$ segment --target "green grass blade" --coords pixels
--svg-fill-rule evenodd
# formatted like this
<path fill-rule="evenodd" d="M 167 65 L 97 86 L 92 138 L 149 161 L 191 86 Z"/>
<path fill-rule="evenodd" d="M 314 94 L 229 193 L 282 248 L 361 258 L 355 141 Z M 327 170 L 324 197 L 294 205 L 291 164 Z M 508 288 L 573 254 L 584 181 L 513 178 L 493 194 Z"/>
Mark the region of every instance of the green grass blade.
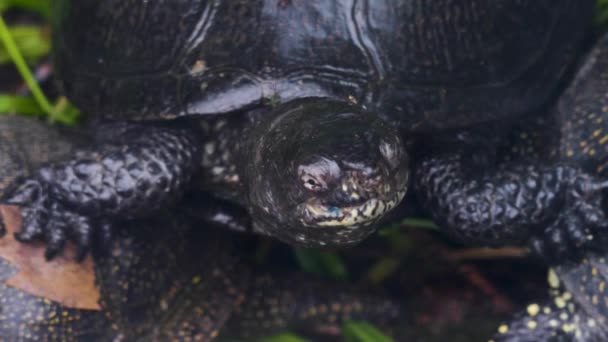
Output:
<path fill-rule="evenodd" d="M 319 274 L 331 277 L 335 279 L 345 280 L 348 279 L 348 272 L 346 266 L 340 257 L 334 253 L 326 252 L 322 252 L 314 249 L 294 248 L 293 250 L 296 258 L 301 268 L 305 271 L 311 273 Z"/>
<path fill-rule="evenodd" d="M 57 108 L 53 107 L 42 91 L 27 65 L 23 56 L 19 50 L 1 14 L 0 16 L 0 39 L 12 61 L 29 88 L 33 96 L 43 112 L 47 114 L 51 121 L 55 121 L 67 124 L 71 124 L 75 121 L 74 117 L 77 116 L 77 110 L 70 106 L 64 105 L 64 110 L 57 110 Z"/>
<path fill-rule="evenodd" d="M 3 43 L 6 50 L 11 59 L 32 93 L 38 104 L 47 115 L 53 120 L 58 121 L 62 121 L 62 118 L 57 116 L 52 106 L 47 99 L 38 85 L 38 84 L 31 72 L 11 35 L 7 26 L 2 16 L 0 14 L 0 39 Z"/>
<path fill-rule="evenodd" d="M 343 334 L 346 342 L 394 342 L 393 339 L 383 334 L 380 330 L 369 323 L 364 321 L 346 321 L 343 325 Z"/>
<path fill-rule="evenodd" d="M 15 113 L 23 114 L 28 115 L 42 115 L 43 111 L 38 104 L 34 98 L 30 96 L 26 96 L 10 95 L 0 94 L 0 114 Z"/>
<path fill-rule="evenodd" d="M 36 12 L 48 18 L 51 12 L 50 0 L 0 0 L 0 10 L 11 7 L 17 7 L 28 10 Z"/>
<path fill-rule="evenodd" d="M 48 54 L 50 50 L 50 41 L 43 27 L 34 25 L 17 25 L 9 27 L 10 33 L 17 45 L 17 47 L 24 57 L 29 62 L 34 62 L 43 56 Z M 0 46 L 0 63 L 4 64 L 12 60 L 6 49 Z"/>
<path fill-rule="evenodd" d="M 290 333 L 285 333 L 277 335 L 274 336 L 257 339 L 256 342 L 308 342 L 308 340 L 302 338 L 294 334 Z"/>
<path fill-rule="evenodd" d="M 397 271 L 401 265 L 401 260 L 397 258 L 389 257 L 383 257 L 376 262 L 367 272 L 367 278 L 372 284 L 376 285 L 380 284 L 389 277 Z"/>

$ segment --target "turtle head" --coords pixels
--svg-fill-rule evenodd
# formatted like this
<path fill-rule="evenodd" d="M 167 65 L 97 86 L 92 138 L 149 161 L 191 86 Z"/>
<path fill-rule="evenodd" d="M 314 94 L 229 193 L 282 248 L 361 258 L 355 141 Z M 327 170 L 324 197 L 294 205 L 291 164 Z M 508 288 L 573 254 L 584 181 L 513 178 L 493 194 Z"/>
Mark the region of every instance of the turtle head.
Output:
<path fill-rule="evenodd" d="M 275 108 L 276 112 L 266 123 L 259 126 L 254 134 L 247 179 L 251 206 L 256 216 L 261 218 L 267 234 L 296 245 L 315 246 L 349 245 L 361 241 L 376 229 L 375 224 L 383 215 L 397 205 L 405 194 L 408 182 L 408 158 L 402 141 L 396 129 L 382 118 L 348 103 L 311 98 L 294 102 Z"/>

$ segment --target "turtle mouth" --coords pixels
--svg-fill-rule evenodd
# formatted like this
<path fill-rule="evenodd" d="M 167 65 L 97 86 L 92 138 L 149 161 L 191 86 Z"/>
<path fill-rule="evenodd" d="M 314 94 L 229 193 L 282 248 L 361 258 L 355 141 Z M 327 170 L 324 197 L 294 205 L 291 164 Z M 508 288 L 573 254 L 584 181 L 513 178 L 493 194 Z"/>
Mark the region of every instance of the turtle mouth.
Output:
<path fill-rule="evenodd" d="M 305 226 L 312 227 L 327 228 L 332 227 L 353 228 L 374 223 L 377 219 L 392 209 L 399 204 L 405 195 L 406 191 L 400 191 L 390 198 L 385 200 L 374 198 L 368 200 L 358 205 L 339 207 L 325 204 L 317 198 L 312 198 L 300 205 L 300 209 L 303 214 L 301 221 Z"/>

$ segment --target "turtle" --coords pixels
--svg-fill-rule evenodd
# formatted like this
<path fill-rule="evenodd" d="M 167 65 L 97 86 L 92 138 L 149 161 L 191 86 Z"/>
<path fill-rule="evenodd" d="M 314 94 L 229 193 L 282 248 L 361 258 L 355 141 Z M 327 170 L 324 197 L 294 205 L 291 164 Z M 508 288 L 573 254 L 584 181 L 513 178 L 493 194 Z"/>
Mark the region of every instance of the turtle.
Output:
<path fill-rule="evenodd" d="M 217 213 L 204 209 L 213 218 L 225 219 L 291 244 L 310 247 L 348 246 L 358 243 L 377 229 L 381 218 L 401 202 L 410 184 L 410 169 L 415 169 L 428 146 L 455 151 L 449 155 L 428 151 L 447 169 L 470 147 L 487 144 L 482 136 L 463 139 L 462 130 L 487 122 L 515 121 L 551 100 L 583 47 L 595 0 L 523 1 L 434 0 L 340 1 L 238 0 L 121 1 L 61 0 L 53 1 L 53 61 L 60 88 L 73 103 L 90 115 L 94 144 L 81 146 L 75 158 L 49 164 L 11 182 L 0 202 L 23 206 L 24 226 L 17 236 L 20 241 L 48 240 L 47 258 L 59 254 L 66 240 L 76 241 L 83 257 L 96 231 L 107 231 L 116 218 L 140 218 L 175 205 L 183 194 L 201 189 L 230 203 L 237 202 L 249 214 L 244 223 L 216 200 Z M 539 191 L 555 193 L 555 198 L 571 191 L 571 173 L 559 179 L 557 188 L 544 184 Z M 559 205 L 547 199 L 537 209 L 549 217 L 559 212 Z M 420 181 L 414 191 L 431 194 L 436 181 Z M 447 212 L 430 206 L 443 216 L 461 217 L 460 201 Z M 498 217 L 493 228 L 510 230 L 510 217 Z M 530 203 L 507 198 L 502 205 L 530 207 Z M 536 225 L 535 217 L 520 216 L 522 227 Z M 447 229 L 456 230 L 477 224 L 458 222 Z M 534 163 L 520 172 L 536 174 Z M 58 217 L 71 216 L 72 228 Z M 467 221 L 484 218 L 468 214 Z M 548 168 L 540 176 L 559 171 Z"/>
<path fill-rule="evenodd" d="M 92 248 L 92 256 L 79 264 L 70 257 L 59 257 L 47 263 L 41 256 L 44 252 L 44 244 L 23 245 L 8 234 L 0 240 L 0 335 L 6 341 L 213 341 L 219 336 L 247 338 L 279 332 L 288 328 L 303 330 L 328 329 L 347 319 L 366 319 L 390 326 L 402 313 L 400 304 L 391 298 L 358 290 L 348 283 L 318 278 L 298 272 L 285 273 L 246 263 L 239 244 L 240 236 L 191 217 L 185 212 L 158 213 L 154 218 L 124 221 L 111 241 L 103 248 Z M 61 155 L 72 142 L 49 126 L 32 119 L 13 117 L 0 117 L 1 160 L 0 179 L 10 179 L 20 169 Z M 0 206 L 0 210 L 6 217 L 6 229 L 12 232 L 18 229 L 20 214 L 17 207 Z M 19 144 L 27 137 L 18 135 L 27 131 L 37 133 L 36 138 L 27 140 L 27 144 Z M 49 152 L 47 138 L 51 138 L 56 149 Z M 72 255 L 76 251 L 71 244 L 67 249 Z M 156 230 L 164 231 L 160 237 Z"/>
<path fill-rule="evenodd" d="M 605 181 L 608 179 L 608 100 L 608 35 L 605 34 L 583 60 L 575 77 L 557 104 L 540 117 L 522 124 L 513 132 L 511 154 L 535 154 L 532 158 L 544 157 L 559 161 L 568 161 Z M 560 259 L 549 260 L 550 267 L 548 278 L 550 298 L 544 302 L 538 301 L 530 304 L 513 318 L 500 326 L 492 341 L 608 341 L 608 313 L 606 289 L 608 278 L 608 255 L 604 247 L 577 253 L 577 258 L 564 260 Z M 606 236 L 587 232 L 578 239 L 589 240 L 601 246 L 606 244 Z M 565 241 L 564 236 L 554 238 L 566 244 L 583 244 L 576 240 Z M 584 223 L 573 220 L 569 224 L 587 229 Z M 603 191 L 603 208 L 607 208 L 605 198 L 608 193 Z M 571 207 L 565 210 L 576 210 Z"/>

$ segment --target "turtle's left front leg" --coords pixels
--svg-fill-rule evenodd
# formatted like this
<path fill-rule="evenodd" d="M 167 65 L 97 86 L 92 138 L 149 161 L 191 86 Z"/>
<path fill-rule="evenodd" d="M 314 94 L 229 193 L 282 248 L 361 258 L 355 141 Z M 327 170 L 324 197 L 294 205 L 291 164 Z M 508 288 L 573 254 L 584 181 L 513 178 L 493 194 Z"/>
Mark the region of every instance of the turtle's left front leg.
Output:
<path fill-rule="evenodd" d="M 83 258 L 93 241 L 93 235 L 101 233 L 103 238 L 109 236 L 110 223 L 115 221 L 149 216 L 171 204 L 187 190 L 193 177 L 199 170 L 201 157 L 199 132 L 187 123 L 180 122 L 161 125 L 123 123 L 105 125 L 99 128 L 97 145 L 88 147 L 76 152 L 73 159 L 51 163 L 13 181 L 0 197 L 0 203 L 22 206 L 23 228 L 16 236 L 19 241 L 26 242 L 44 239 L 48 244 L 46 257 L 50 259 L 62 251 L 66 241 L 71 240 L 78 245 L 78 258 Z"/>
<path fill-rule="evenodd" d="M 465 158 L 471 154 L 463 150 L 459 152 L 432 155 L 422 160 L 416 172 L 417 190 L 423 202 L 440 227 L 465 242 L 492 246 L 529 243 L 534 251 L 545 257 L 562 257 L 588 246 L 593 247 L 600 245 L 599 240 L 607 237 L 608 219 L 604 211 L 603 190 L 608 188 L 608 182 L 603 182 L 574 167 L 564 164 L 547 165 L 528 163 L 508 163 L 489 172 L 473 173 Z"/>

